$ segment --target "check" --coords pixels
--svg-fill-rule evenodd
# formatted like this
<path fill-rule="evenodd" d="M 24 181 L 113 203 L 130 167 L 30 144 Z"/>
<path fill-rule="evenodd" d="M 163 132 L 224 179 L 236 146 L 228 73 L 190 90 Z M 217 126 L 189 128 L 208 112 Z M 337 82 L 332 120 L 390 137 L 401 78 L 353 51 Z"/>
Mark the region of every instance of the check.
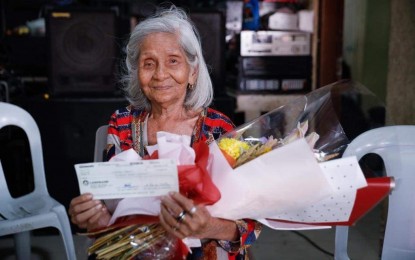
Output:
<path fill-rule="evenodd" d="M 81 194 L 88 192 L 94 195 L 94 199 L 117 199 L 131 197 L 151 197 L 164 195 L 171 191 L 179 191 L 178 171 L 175 160 L 171 159 L 160 159 L 156 160 L 144 160 L 137 162 L 110 162 L 88 163 L 76 164 L 75 167 Z"/>

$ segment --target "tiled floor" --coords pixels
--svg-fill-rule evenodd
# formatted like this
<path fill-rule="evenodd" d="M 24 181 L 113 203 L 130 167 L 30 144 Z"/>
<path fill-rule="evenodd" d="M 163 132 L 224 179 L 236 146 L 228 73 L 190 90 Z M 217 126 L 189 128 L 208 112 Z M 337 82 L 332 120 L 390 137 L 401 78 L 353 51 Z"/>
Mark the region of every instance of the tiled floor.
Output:
<path fill-rule="evenodd" d="M 314 260 L 334 259 L 330 254 L 334 252 L 334 229 L 313 230 L 297 232 L 289 231 L 276 231 L 265 228 L 258 240 L 251 249 L 255 260 L 272 260 L 276 259 L 289 260 L 301 260 L 308 259 Z M 381 233 L 380 216 L 380 207 L 378 206 L 362 219 L 355 226 L 350 229 L 349 238 L 349 255 L 351 259 L 355 259 L 374 260 L 378 259 Z M 32 249 L 32 259 L 51 260 L 65 259 L 65 254 L 61 238 L 57 235 L 47 235 L 35 233 L 32 237 L 33 248 Z M 13 239 L 9 236 L 0 238 L 0 260 L 9 260 L 16 259 L 13 247 Z M 78 259 L 86 259 L 86 250 L 88 246 L 88 238 L 75 235 L 74 240 Z"/>

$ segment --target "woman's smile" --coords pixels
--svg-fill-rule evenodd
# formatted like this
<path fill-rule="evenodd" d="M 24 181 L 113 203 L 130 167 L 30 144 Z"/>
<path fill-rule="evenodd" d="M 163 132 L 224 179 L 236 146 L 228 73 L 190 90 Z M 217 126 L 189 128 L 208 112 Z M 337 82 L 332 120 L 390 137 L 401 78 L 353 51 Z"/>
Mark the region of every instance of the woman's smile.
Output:
<path fill-rule="evenodd" d="M 161 90 L 159 91 L 163 90 L 167 90 L 173 87 L 169 85 L 160 85 L 158 86 L 153 86 L 150 88 L 157 90 Z"/>

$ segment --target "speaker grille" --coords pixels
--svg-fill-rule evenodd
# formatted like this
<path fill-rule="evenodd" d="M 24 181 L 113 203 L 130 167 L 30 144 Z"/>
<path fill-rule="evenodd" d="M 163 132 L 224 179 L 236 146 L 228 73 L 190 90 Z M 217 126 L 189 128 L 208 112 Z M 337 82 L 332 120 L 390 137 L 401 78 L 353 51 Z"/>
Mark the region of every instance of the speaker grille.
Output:
<path fill-rule="evenodd" d="M 100 94 L 106 94 L 115 92 L 115 76 L 116 47 L 115 12 L 111 10 L 80 10 L 60 11 L 51 11 L 48 16 L 48 23 L 47 31 L 50 45 L 49 52 L 50 63 L 49 72 L 50 83 L 49 88 L 51 94 L 56 95 L 85 94 L 89 93 Z"/>

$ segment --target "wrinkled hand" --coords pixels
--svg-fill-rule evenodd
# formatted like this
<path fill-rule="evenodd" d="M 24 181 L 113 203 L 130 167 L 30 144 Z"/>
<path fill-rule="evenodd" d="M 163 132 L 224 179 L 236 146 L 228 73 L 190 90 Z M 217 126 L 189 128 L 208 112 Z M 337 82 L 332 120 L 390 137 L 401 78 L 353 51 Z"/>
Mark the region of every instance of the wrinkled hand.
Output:
<path fill-rule="evenodd" d="M 161 198 L 160 224 L 169 232 L 181 239 L 188 237 L 200 238 L 206 238 L 210 236 L 212 232 L 212 227 L 214 219 L 203 205 L 194 205 L 193 201 L 176 192 L 174 192 Z"/>
<path fill-rule="evenodd" d="M 108 211 L 104 204 L 99 200 L 93 200 L 92 194 L 85 193 L 71 200 L 68 212 L 72 223 L 76 225 L 80 228 L 86 228 L 87 230 L 91 230 L 103 227 L 107 225 L 111 217 L 111 215 Z"/>

